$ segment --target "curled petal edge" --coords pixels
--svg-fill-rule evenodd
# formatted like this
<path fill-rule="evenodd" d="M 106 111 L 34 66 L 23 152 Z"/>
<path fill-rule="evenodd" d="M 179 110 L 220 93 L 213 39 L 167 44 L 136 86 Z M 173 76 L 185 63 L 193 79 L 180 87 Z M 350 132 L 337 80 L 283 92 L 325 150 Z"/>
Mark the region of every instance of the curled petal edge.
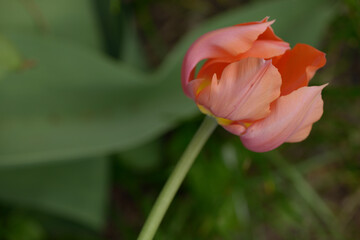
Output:
<path fill-rule="evenodd" d="M 182 68 L 182 86 L 184 91 L 187 96 L 191 97 L 191 94 L 186 86 L 190 80 L 194 78 L 194 70 L 196 65 L 202 60 L 212 58 L 235 56 L 241 53 L 243 53 L 250 49 L 258 37 L 267 30 L 274 21 L 274 20 L 267 22 L 267 17 L 263 21 L 246 24 L 237 25 L 230 27 L 220 29 L 204 34 L 193 43 L 184 57 Z"/>
<path fill-rule="evenodd" d="M 246 148 L 256 152 L 264 152 L 272 150 L 278 147 L 285 142 L 296 142 L 304 140 L 309 135 L 312 124 L 321 118 L 323 111 L 323 101 L 321 97 L 321 91 L 327 84 L 321 86 L 305 87 L 300 88 L 285 96 L 280 97 L 274 104 L 272 107 L 270 115 L 264 119 L 253 123 L 240 138 Z"/>
<path fill-rule="evenodd" d="M 309 82 L 319 68 L 323 67 L 326 63 L 325 53 L 322 52 L 306 44 L 296 44 L 294 48 L 286 51 L 282 56 L 275 58 L 273 62 L 274 66 L 278 68 L 283 80 L 281 91 L 281 95 L 286 95 L 299 88 L 305 86 L 307 86 Z"/>

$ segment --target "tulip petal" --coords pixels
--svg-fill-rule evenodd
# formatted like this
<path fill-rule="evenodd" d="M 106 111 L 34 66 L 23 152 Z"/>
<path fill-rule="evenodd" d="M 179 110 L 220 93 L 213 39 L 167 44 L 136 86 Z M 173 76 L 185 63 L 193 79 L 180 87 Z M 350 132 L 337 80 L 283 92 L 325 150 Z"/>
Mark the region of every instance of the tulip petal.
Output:
<path fill-rule="evenodd" d="M 222 125 L 223 128 L 235 135 L 240 135 L 244 133 L 246 129 L 244 125 L 236 123 L 232 123 L 234 124 L 226 125 Z"/>
<path fill-rule="evenodd" d="M 299 88 L 308 85 L 308 83 L 318 69 L 324 66 L 326 62 L 325 54 L 322 52 L 308 45 L 304 44 L 297 44 L 294 48 L 285 52 L 285 53 L 278 61 L 274 61 L 274 66 L 278 68 L 283 80 L 283 83 L 281 89 L 281 95 L 286 95 Z"/>
<path fill-rule="evenodd" d="M 267 40 L 259 40 L 255 41 L 252 47 L 247 52 L 243 54 L 242 58 L 251 57 L 263 58 L 266 59 L 281 55 L 285 53 L 285 51 L 290 49 L 289 43 L 281 41 Z"/>
<path fill-rule="evenodd" d="M 189 49 L 185 56 L 182 69 L 182 84 L 184 92 L 189 96 L 191 95 L 187 90 L 186 86 L 191 79 L 194 78 L 194 69 L 198 62 L 204 59 L 235 56 L 245 52 L 250 49 L 254 42 L 274 21 L 266 22 L 267 18 L 263 21 L 242 25 L 238 25 L 217 30 L 205 34 L 195 41 Z"/>
<path fill-rule="evenodd" d="M 313 123 L 319 120 L 323 112 L 323 102 L 321 96 L 321 91 L 326 85 L 321 86 L 307 87 L 299 88 L 288 95 L 280 97 L 272 106 L 271 113 L 269 116 L 262 120 L 254 122 L 240 138 L 244 145 L 249 149 L 256 152 L 264 152 L 269 151 L 279 146 L 285 142 L 296 142 L 301 141 L 308 136 Z"/>
<path fill-rule="evenodd" d="M 282 39 L 277 36 L 276 35 L 273 30 L 272 27 L 268 27 L 265 32 L 260 35 L 258 39 L 259 40 L 270 40 L 279 41 L 283 41 Z"/>
<path fill-rule="evenodd" d="M 289 44 L 285 42 L 281 41 L 267 40 L 256 40 L 248 51 L 235 57 L 231 57 L 211 59 L 207 61 L 202 67 L 199 72 L 197 78 L 209 78 L 215 73 L 220 77 L 224 68 L 230 63 L 238 61 L 245 58 L 252 57 L 267 59 L 282 55 L 284 54 L 286 50 L 290 49 Z"/>
<path fill-rule="evenodd" d="M 186 86 L 188 93 L 189 91 L 190 96 L 189 97 L 195 100 L 196 96 L 199 92 L 203 88 L 202 85 L 210 81 L 203 78 L 199 78 L 201 79 L 195 79 L 189 82 L 190 83 Z"/>
<path fill-rule="evenodd" d="M 197 96 L 196 101 L 201 105 L 211 111 L 214 116 L 236 121 L 244 120 L 251 121 L 257 120 L 266 117 L 270 112 L 270 103 L 280 96 L 281 77 L 276 68 L 271 64 L 271 60 L 265 60 L 257 58 L 247 58 L 237 62 L 229 64 L 224 70 L 220 79 L 218 80 L 215 74 L 210 85 L 204 88 Z"/>

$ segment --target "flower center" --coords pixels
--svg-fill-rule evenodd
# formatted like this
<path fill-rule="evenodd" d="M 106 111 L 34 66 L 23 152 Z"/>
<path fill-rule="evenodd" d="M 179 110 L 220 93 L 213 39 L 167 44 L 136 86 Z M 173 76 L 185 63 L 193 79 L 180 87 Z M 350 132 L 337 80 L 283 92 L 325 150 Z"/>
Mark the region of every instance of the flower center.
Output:
<path fill-rule="evenodd" d="M 196 91 L 196 96 L 206 87 L 211 84 L 211 81 L 208 79 L 205 80 L 201 83 Z"/>
<path fill-rule="evenodd" d="M 197 104 L 198 107 L 201 112 L 214 118 L 215 118 L 219 125 L 226 126 L 235 123 L 241 124 L 247 128 L 253 123 L 249 122 L 239 122 L 224 118 L 218 117 L 217 117 L 211 113 L 208 109 L 203 106 L 199 104 Z"/>

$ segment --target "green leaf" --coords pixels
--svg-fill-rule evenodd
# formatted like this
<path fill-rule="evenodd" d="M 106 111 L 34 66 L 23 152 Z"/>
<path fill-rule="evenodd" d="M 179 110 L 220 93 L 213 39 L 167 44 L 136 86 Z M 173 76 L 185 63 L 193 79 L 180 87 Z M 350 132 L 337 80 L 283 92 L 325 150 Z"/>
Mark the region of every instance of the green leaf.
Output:
<path fill-rule="evenodd" d="M 122 43 L 120 53 L 121 60 L 127 63 L 137 67 L 141 70 L 146 69 L 146 63 L 145 52 L 143 46 L 142 46 L 136 29 L 135 20 L 133 17 L 127 16 L 125 14 L 123 22 Z"/>
<path fill-rule="evenodd" d="M 296 190 L 304 200 L 312 209 L 325 224 L 328 231 L 334 239 L 342 239 L 342 234 L 340 230 L 339 224 L 336 218 L 325 202 L 323 200 L 312 187 L 304 178 L 298 170 L 290 164 L 276 151 L 272 151 L 267 154 L 274 165 L 276 165 L 282 173 L 293 185 Z"/>
<path fill-rule="evenodd" d="M 60 1 L 52 0 L 23 0 L 19 1 L 0 1 L 0 31 L 4 33 L 15 32 L 31 33 L 41 35 L 47 34 L 80 44 L 84 46 L 88 46 L 92 48 L 97 48 L 100 46 L 99 41 L 99 36 L 96 24 L 95 14 L 92 8 L 93 7 L 90 0 L 78 0 L 74 1 L 70 0 L 64 0 Z"/>
<path fill-rule="evenodd" d="M 292 1 L 283 0 L 269 3 L 259 3 L 230 11 L 204 23 L 185 37 L 169 55 L 159 69 L 152 74 L 148 74 L 124 64 L 120 65 L 88 49 L 75 44 L 66 43 L 49 36 L 43 36 L 27 32 L 23 33 L 19 32 L 9 35 L 24 56 L 36 62 L 36 66 L 20 73 L 10 75 L 0 83 L 0 159 L 0 165 L 9 165 L 69 158 L 80 158 L 129 149 L 153 139 L 176 125 L 180 120 L 191 117 L 198 112 L 194 104 L 184 96 L 180 84 L 180 73 L 183 56 L 190 45 L 201 34 L 210 30 L 246 21 L 260 20 L 268 14 L 279 21 L 274 24 L 275 31 L 287 41 L 313 43 L 319 42 L 321 35 L 311 32 L 326 29 L 329 23 L 334 9 L 325 1 L 300 0 Z"/>
<path fill-rule="evenodd" d="M 144 172 L 153 170 L 155 168 L 159 165 L 161 157 L 161 140 L 152 141 L 144 145 L 139 146 L 133 149 L 126 150 L 119 153 L 118 158 L 119 161 L 126 166 L 135 170 Z"/>
<path fill-rule="evenodd" d="M 0 34 L 0 78 L 7 72 L 14 70 L 20 67 L 22 60 L 19 53 L 11 43 L 6 39 L 2 36 Z"/>
<path fill-rule="evenodd" d="M 164 82 L 160 82 L 125 65 L 121 66 L 99 55 L 77 47 L 59 42 L 52 38 L 18 34 L 12 38 L 24 55 L 36 62 L 36 66 L 26 71 L 10 75 L 0 83 L 0 115 L 5 117 L 0 119 L 0 148 L 1 164 L 14 164 L 34 161 L 83 157 L 106 153 L 110 151 L 127 149 L 152 138 L 173 126 L 179 119 L 192 115 L 195 109 L 191 101 L 186 98 L 182 92 L 179 81 L 172 79 Z"/>
<path fill-rule="evenodd" d="M 84 160 L 57 162 L 45 164 L 18 167 L 0 168 L 0 199 L 11 204 L 28 207 L 49 213 L 51 213 L 73 220 L 81 222 L 89 226 L 97 229 L 101 227 L 103 223 L 107 189 L 108 173 L 106 160 L 102 158 Z"/>

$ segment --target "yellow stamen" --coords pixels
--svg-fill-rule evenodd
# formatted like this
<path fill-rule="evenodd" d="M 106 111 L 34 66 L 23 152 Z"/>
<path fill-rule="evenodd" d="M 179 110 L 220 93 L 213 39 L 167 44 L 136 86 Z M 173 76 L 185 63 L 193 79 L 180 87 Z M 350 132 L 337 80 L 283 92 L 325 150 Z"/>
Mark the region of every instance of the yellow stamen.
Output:
<path fill-rule="evenodd" d="M 209 85 L 210 85 L 211 81 L 209 80 L 204 80 L 199 86 L 196 92 L 196 95 L 198 95 L 203 89 Z"/>
<path fill-rule="evenodd" d="M 247 129 L 252 123 L 247 122 L 243 122 L 243 124 Z"/>
<path fill-rule="evenodd" d="M 211 116 L 215 118 L 218 123 L 218 124 L 223 125 L 229 125 L 234 122 L 233 121 L 228 119 L 223 118 L 214 116 L 208 109 L 203 106 L 198 104 L 199 105 L 197 105 L 200 111 L 205 114 Z"/>
<path fill-rule="evenodd" d="M 198 104 L 199 105 L 197 105 L 200 111 L 205 114 L 211 116 L 213 116 L 211 112 L 203 106 Z"/>
<path fill-rule="evenodd" d="M 217 117 L 215 117 L 217 121 L 220 125 L 226 125 L 224 126 L 229 125 L 234 121 L 228 119 Z"/>

